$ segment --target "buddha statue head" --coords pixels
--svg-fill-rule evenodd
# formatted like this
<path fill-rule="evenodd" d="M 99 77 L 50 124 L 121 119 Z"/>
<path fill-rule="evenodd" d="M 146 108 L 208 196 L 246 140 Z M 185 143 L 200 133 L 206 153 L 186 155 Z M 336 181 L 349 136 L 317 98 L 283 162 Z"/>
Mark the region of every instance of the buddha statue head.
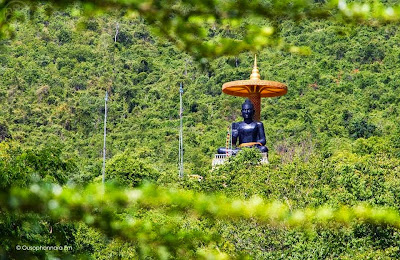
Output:
<path fill-rule="evenodd" d="M 252 120 L 255 112 L 254 106 L 250 100 L 248 99 L 246 99 L 244 103 L 242 105 L 242 111 L 241 109 L 242 116 L 244 120 Z"/>

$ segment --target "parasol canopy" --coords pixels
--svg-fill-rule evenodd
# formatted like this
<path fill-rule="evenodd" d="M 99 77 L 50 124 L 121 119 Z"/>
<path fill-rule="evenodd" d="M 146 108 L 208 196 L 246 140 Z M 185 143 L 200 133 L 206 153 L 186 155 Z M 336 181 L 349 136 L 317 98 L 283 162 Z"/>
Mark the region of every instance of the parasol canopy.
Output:
<path fill-rule="evenodd" d="M 250 76 L 250 80 L 243 80 L 233 81 L 225 83 L 222 87 L 222 91 L 226 94 L 234 96 L 248 97 L 253 104 L 255 109 L 255 113 L 254 118 L 256 121 L 260 121 L 261 103 L 261 97 L 273 97 L 285 95 L 287 92 L 287 87 L 285 84 L 275 81 L 261 80 L 260 77 L 259 71 L 257 67 L 257 60 L 255 55 L 254 66 L 252 72 Z"/>

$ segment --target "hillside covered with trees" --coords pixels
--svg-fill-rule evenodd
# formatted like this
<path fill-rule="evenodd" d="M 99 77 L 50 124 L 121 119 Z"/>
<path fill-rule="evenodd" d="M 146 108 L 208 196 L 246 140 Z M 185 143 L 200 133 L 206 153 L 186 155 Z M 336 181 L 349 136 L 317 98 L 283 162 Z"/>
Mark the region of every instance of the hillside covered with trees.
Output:
<path fill-rule="evenodd" d="M 296 259 L 300 258 L 387 259 L 400 257 L 400 187 L 400 86 L 400 36 L 397 23 L 352 22 L 315 16 L 299 20 L 277 16 L 274 20 L 246 18 L 236 27 L 220 24 L 210 25 L 205 36 L 209 40 L 224 38 L 239 39 L 247 25 L 277 30 L 270 46 L 258 47 L 256 40 L 246 42 L 255 46 L 254 50 L 230 54 L 224 50 L 215 58 L 181 45 L 157 32 L 151 20 L 116 9 L 93 16 L 84 14 L 84 7 L 78 4 L 53 9 L 52 3 L 40 3 L 32 11 L 24 7 L 12 22 L 14 36 L 1 38 L 0 46 L 0 257 L 6 259 L 75 259 L 147 259 L 190 259 L 194 258 L 217 259 Z M 225 146 L 226 130 L 231 122 L 241 120 L 240 109 L 244 99 L 223 94 L 220 89 L 225 82 L 249 78 L 255 52 L 262 79 L 278 81 L 288 85 L 287 96 L 262 99 L 261 120 L 264 124 L 270 163 L 262 166 L 257 163 L 258 153 L 252 149 L 244 150 L 227 164 L 212 169 L 211 161 L 218 147 Z M 179 83 L 184 85 L 184 142 L 185 178 L 178 178 Z M 108 94 L 106 187 L 101 186 L 105 90 Z M 43 246 L 64 245 L 73 246 L 69 251 L 16 250 L 17 245 Z M 202 175 L 201 182 L 190 175 Z"/>

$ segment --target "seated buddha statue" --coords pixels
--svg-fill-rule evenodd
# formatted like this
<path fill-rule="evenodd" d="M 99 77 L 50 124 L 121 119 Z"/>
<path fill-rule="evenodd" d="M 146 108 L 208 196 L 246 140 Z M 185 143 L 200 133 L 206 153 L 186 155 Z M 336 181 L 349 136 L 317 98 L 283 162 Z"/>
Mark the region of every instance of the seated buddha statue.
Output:
<path fill-rule="evenodd" d="M 225 153 L 235 154 L 240 151 L 244 147 L 255 147 L 259 149 L 263 153 L 267 153 L 269 149 L 265 146 L 266 142 L 263 123 L 253 120 L 254 112 L 255 114 L 254 106 L 249 99 L 246 99 L 242 106 L 242 110 L 241 110 L 243 121 L 241 122 L 236 122 L 232 123 L 232 146 L 236 146 L 236 148 L 229 149 L 222 147 L 218 149 L 218 154 L 227 154 Z"/>

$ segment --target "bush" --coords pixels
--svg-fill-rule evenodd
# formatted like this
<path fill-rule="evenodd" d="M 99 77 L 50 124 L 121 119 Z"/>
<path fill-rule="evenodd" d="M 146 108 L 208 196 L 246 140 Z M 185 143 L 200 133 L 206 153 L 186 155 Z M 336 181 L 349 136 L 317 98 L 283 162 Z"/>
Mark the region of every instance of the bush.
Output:
<path fill-rule="evenodd" d="M 0 120 L 0 142 L 1 142 L 9 138 L 11 138 L 11 134 L 10 134 L 8 126 L 6 122 L 1 122 Z"/>
<path fill-rule="evenodd" d="M 371 123 L 370 123 L 365 119 L 359 119 L 351 122 L 348 129 L 350 137 L 355 139 L 362 138 L 368 138 L 372 136 L 377 134 L 377 129 L 375 125 Z"/>
<path fill-rule="evenodd" d="M 23 149 L 18 144 L 3 142 L 0 146 L 0 188 L 8 188 L 11 186 L 29 186 L 32 182 L 45 181 L 62 184 L 66 183 L 72 174 L 77 174 L 77 167 L 73 160 L 63 158 L 60 145 L 49 145 L 42 148 L 30 149 Z"/>
<path fill-rule="evenodd" d="M 106 168 L 106 179 L 117 182 L 119 184 L 134 187 L 138 186 L 145 181 L 156 181 L 159 175 L 157 171 L 141 160 L 135 158 L 134 154 L 128 152 L 124 152 L 115 156 L 107 163 Z"/>
<path fill-rule="evenodd" d="M 72 38 L 71 33 L 66 30 L 61 30 L 58 34 L 57 36 L 60 43 L 63 44 L 70 42 Z"/>

